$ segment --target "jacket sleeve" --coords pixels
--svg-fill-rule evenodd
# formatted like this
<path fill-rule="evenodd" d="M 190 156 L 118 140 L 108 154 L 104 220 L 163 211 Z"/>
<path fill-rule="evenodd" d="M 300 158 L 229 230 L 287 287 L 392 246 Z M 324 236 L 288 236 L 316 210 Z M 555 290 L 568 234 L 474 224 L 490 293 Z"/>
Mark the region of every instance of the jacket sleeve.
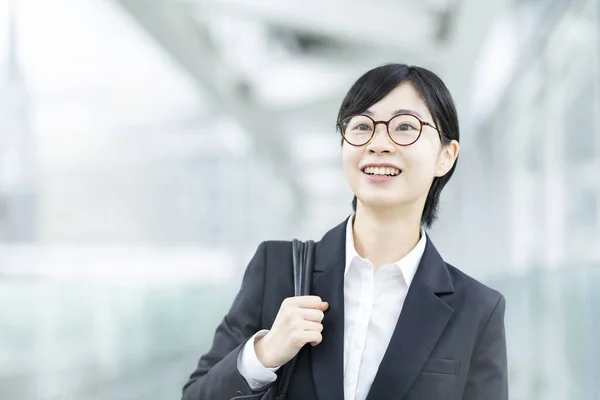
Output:
<path fill-rule="evenodd" d="M 504 297 L 500 296 L 499 300 L 491 314 L 473 354 L 464 394 L 462 400 L 508 400 L 507 356 L 506 343 L 504 320 L 506 306 Z"/>
<path fill-rule="evenodd" d="M 183 388 L 183 400 L 228 400 L 241 396 L 250 396 L 254 394 L 246 381 L 238 370 L 238 356 L 246 341 L 261 329 L 260 325 L 266 265 L 267 243 L 263 242 L 259 246 L 245 272 L 240 289 L 229 311 L 217 328 L 214 337 L 212 346 L 206 354 L 202 355 L 195 370 Z M 210 307 L 210 303 L 204 306 Z"/>

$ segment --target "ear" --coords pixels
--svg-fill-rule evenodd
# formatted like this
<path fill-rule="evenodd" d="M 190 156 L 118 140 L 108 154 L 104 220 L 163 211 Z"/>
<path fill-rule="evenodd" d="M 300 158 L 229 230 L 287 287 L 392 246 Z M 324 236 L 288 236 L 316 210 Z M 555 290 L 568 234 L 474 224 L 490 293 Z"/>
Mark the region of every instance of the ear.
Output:
<path fill-rule="evenodd" d="M 435 176 L 439 177 L 443 176 L 449 172 L 453 166 L 458 156 L 460 147 L 458 142 L 456 140 L 452 140 L 450 144 L 443 146 L 439 154 L 437 168 L 435 172 Z"/>

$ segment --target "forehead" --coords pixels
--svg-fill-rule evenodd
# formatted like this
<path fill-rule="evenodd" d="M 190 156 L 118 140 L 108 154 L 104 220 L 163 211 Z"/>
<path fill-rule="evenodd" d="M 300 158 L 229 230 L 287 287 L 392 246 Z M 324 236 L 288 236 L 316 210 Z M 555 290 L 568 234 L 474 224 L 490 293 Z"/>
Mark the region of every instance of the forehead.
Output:
<path fill-rule="evenodd" d="M 400 85 L 394 89 L 378 102 L 371 106 L 367 111 L 375 117 L 383 119 L 389 118 L 399 110 L 413 111 L 417 116 L 423 119 L 431 120 L 431 116 L 425 103 L 412 84 L 407 82 Z"/>

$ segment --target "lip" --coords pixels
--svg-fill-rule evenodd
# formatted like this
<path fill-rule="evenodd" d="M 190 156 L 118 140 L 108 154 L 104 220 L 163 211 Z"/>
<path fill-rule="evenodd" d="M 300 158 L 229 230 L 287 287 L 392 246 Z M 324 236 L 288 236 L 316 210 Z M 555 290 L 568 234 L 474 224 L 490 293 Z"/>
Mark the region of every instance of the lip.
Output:
<path fill-rule="evenodd" d="M 397 178 L 401 174 L 394 176 L 389 176 L 373 175 L 369 175 L 363 172 L 363 175 L 370 181 L 376 183 L 383 183 L 391 181 Z"/>
<path fill-rule="evenodd" d="M 372 163 L 368 164 L 365 164 L 360 167 L 360 169 L 362 172 L 365 168 L 370 167 L 390 168 L 394 168 L 400 170 L 402 173 L 402 169 L 395 165 L 386 163 Z"/>

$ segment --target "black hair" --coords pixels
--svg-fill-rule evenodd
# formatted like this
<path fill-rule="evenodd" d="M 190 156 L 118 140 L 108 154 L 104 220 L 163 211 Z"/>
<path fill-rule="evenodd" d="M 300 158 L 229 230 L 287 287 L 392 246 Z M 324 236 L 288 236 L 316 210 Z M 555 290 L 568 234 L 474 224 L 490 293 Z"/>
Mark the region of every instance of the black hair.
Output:
<path fill-rule="evenodd" d="M 386 96 L 400 84 L 408 82 L 413 86 L 423 100 L 434 120 L 436 127 L 441 131 L 442 145 L 448 145 L 453 140 L 459 141 L 459 124 L 456 110 L 452 96 L 443 81 L 434 73 L 424 68 L 397 63 L 383 65 L 368 71 L 357 80 L 350 89 L 342 102 L 337 119 L 338 130 L 344 118 L 363 112 Z M 430 227 L 437 217 L 440 195 L 444 187 L 450 179 L 456 167 L 456 160 L 450 171 L 443 176 L 434 178 L 425 202 L 423 213 L 421 219 L 421 224 Z M 357 199 L 355 195 L 351 205 L 356 213 Z"/>

